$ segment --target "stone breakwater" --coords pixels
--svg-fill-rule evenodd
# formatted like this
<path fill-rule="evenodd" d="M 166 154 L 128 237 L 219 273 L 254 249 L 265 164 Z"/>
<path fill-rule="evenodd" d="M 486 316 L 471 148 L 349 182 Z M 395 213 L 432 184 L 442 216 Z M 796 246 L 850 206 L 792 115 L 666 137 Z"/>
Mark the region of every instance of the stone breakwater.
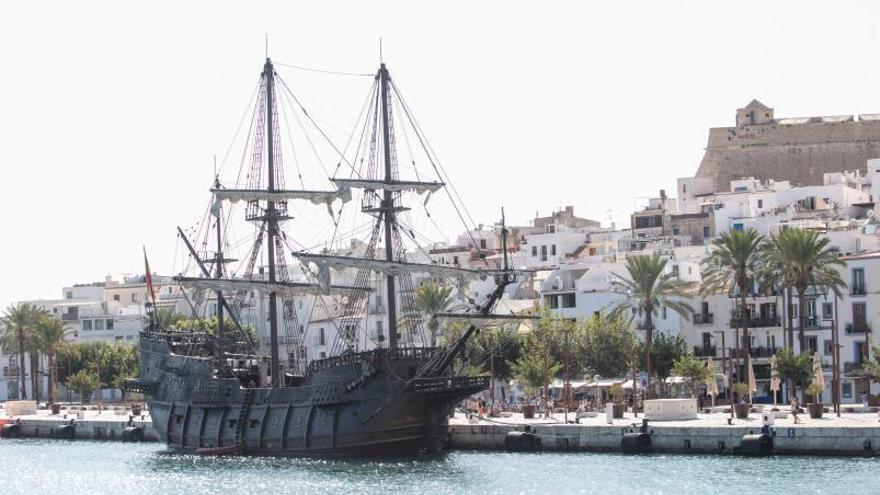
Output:
<path fill-rule="evenodd" d="M 449 448 L 473 450 L 504 450 L 510 447 L 508 437 L 511 432 L 525 433 L 538 440 L 526 448 L 516 450 L 621 452 L 623 437 L 639 433 L 642 425 L 642 417 L 635 418 L 628 414 L 608 425 L 604 415 L 580 418 L 578 424 L 565 423 L 563 414 L 556 414 L 550 419 L 524 419 L 520 413 L 509 417 L 469 420 L 460 414 L 450 420 L 448 432 Z M 769 429 L 773 454 L 847 456 L 880 456 L 880 421 L 876 413 L 844 413 L 841 418 L 827 414 L 821 419 L 812 419 L 801 414 L 801 423 L 795 424 L 791 415 L 784 411 Z M 760 435 L 763 427 L 761 414 L 752 413 L 748 419 L 734 419 L 728 424 L 729 414 L 719 413 L 699 414 L 698 419 L 685 421 L 649 421 L 645 432 L 650 436 L 650 452 L 717 454 L 742 454 L 743 439 L 748 435 Z M 142 441 L 159 441 L 148 414 L 134 416 L 128 410 L 72 411 L 56 415 L 40 410 L 37 414 L 8 417 L 0 409 L 0 426 L 18 424 L 16 437 L 122 440 L 126 429 L 132 427 L 142 429 Z"/>
<path fill-rule="evenodd" d="M 7 416 L 4 411 L 0 411 L 0 429 L 5 437 L 23 437 L 107 440 L 133 439 L 125 429 L 137 428 L 141 432 L 135 432 L 134 441 L 158 441 L 158 435 L 153 426 L 148 414 L 135 415 L 128 409 L 98 411 L 94 410 L 68 410 L 56 415 L 42 409 L 33 414 Z"/>
<path fill-rule="evenodd" d="M 521 415 L 504 418 L 487 418 L 473 423 L 460 415 L 449 422 L 449 447 L 458 449 L 560 451 L 625 451 L 623 440 L 626 435 L 632 436 L 640 432 L 642 418 L 625 417 L 607 425 L 604 416 L 580 419 L 580 424 L 568 424 L 561 421 L 563 415 L 555 414 L 554 422 L 523 419 Z M 800 455 L 873 456 L 880 454 L 880 423 L 876 414 L 865 413 L 861 414 L 844 414 L 841 418 L 825 416 L 821 419 L 810 419 L 801 414 L 801 422 L 795 425 L 790 415 L 775 420 L 775 425 L 768 427 L 768 436 L 772 441 L 772 450 L 763 453 Z M 745 453 L 744 437 L 761 435 L 763 425 L 761 415 L 754 413 L 748 419 L 728 421 L 729 415 L 721 413 L 699 414 L 699 419 L 686 421 L 649 421 L 645 432 L 650 436 L 649 447 L 645 452 L 738 454 Z M 530 443 L 524 448 L 511 448 L 509 436 L 510 432 L 521 432 L 539 440 Z"/>

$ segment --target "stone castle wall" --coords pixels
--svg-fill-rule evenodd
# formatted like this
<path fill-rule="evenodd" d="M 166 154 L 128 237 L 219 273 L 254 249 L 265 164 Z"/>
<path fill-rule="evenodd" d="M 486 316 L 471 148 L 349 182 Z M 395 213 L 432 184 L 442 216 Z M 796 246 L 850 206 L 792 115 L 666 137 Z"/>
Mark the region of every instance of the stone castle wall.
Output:
<path fill-rule="evenodd" d="M 713 178 L 720 190 L 728 190 L 730 181 L 750 176 L 760 179 L 789 180 L 793 186 L 802 185 L 822 185 L 823 173 L 865 169 L 867 160 L 880 157 L 880 120 L 844 122 L 815 122 L 796 124 L 782 124 L 774 123 L 738 127 L 712 128 L 705 153 L 696 176 Z"/>

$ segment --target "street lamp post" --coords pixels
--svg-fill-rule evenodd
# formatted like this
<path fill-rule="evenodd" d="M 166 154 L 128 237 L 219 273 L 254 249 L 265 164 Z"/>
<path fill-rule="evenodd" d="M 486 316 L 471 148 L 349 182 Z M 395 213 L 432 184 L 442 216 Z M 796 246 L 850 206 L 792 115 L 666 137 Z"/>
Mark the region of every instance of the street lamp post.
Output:
<path fill-rule="evenodd" d="M 722 366 L 724 374 L 727 378 L 727 386 L 725 389 L 725 393 L 732 406 L 732 398 L 729 390 L 731 382 L 730 370 L 728 366 L 727 359 L 727 354 L 728 354 L 725 342 L 725 334 L 723 330 L 721 331 L 713 331 L 712 333 L 721 335 Z M 713 340 L 715 338 L 713 334 L 712 336 Z"/>
<path fill-rule="evenodd" d="M 832 340 L 832 398 L 833 408 L 836 413 L 837 417 L 840 417 L 840 393 L 841 385 L 840 383 L 839 340 L 837 320 L 838 314 L 837 309 L 837 296 L 835 293 L 834 298 L 834 314 L 831 322 Z"/>

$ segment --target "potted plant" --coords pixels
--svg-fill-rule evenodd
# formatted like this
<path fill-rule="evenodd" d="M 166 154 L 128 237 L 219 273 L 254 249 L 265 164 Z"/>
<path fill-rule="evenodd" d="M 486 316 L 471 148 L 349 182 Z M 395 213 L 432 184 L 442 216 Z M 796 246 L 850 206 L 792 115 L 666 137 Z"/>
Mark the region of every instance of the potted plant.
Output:
<path fill-rule="evenodd" d="M 626 406 L 623 401 L 623 389 L 622 384 L 616 383 L 611 386 L 610 391 L 611 396 L 613 401 L 612 408 L 613 418 L 622 418 L 625 410 Z"/>
<path fill-rule="evenodd" d="M 808 403 L 808 409 L 811 419 L 821 419 L 823 414 L 824 406 L 823 402 L 821 402 L 821 398 L 824 388 L 819 383 L 810 383 L 805 392 L 814 398 L 814 402 Z"/>
<path fill-rule="evenodd" d="M 747 419 L 749 415 L 751 404 L 740 401 L 733 404 L 735 414 L 738 419 Z M 737 395 L 741 399 L 748 396 L 749 392 L 749 388 L 748 384 L 740 382 L 733 385 L 733 390 Z"/>

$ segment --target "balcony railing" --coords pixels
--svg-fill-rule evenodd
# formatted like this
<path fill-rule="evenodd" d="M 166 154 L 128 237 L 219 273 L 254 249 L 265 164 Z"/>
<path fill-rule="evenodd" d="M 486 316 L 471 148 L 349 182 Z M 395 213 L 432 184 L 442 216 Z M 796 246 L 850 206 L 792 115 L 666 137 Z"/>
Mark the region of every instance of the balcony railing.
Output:
<path fill-rule="evenodd" d="M 848 376 L 858 376 L 862 366 L 862 362 L 844 362 L 844 374 Z"/>
<path fill-rule="evenodd" d="M 717 356 L 716 347 L 714 346 L 694 346 L 694 355 L 697 357 L 713 357 Z"/>
<path fill-rule="evenodd" d="M 694 314 L 693 318 L 694 324 L 713 324 L 713 313 L 706 313 L 704 314 Z"/>
<path fill-rule="evenodd" d="M 21 368 L 15 367 L 3 367 L 3 376 L 6 377 L 18 377 L 19 375 L 19 369 Z"/>
<path fill-rule="evenodd" d="M 781 325 L 781 321 L 778 316 L 772 317 L 766 317 L 754 316 L 756 317 L 751 317 L 746 320 L 749 328 L 770 327 L 778 327 Z M 730 328 L 736 328 L 741 326 L 742 318 L 738 315 L 731 315 L 730 322 L 729 321 Z"/>
<path fill-rule="evenodd" d="M 761 346 L 755 346 L 750 349 L 749 355 L 753 358 L 767 358 L 771 357 L 777 353 L 778 348 Z M 746 358 L 746 349 L 741 348 L 737 351 L 736 349 L 731 349 L 730 354 L 736 358 Z"/>
<path fill-rule="evenodd" d="M 855 285 L 851 287 L 850 291 L 850 295 L 861 296 L 867 295 L 866 294 L 866 288 L 863 286 L 855 286 Z"/>
<path fill-rule="evenodd" d="M 871 332 L 871 328 L 869 324 L 864 322 L 859 323 L 847 323 L 845 326 L 845 334 L 862 334 Z"/>

